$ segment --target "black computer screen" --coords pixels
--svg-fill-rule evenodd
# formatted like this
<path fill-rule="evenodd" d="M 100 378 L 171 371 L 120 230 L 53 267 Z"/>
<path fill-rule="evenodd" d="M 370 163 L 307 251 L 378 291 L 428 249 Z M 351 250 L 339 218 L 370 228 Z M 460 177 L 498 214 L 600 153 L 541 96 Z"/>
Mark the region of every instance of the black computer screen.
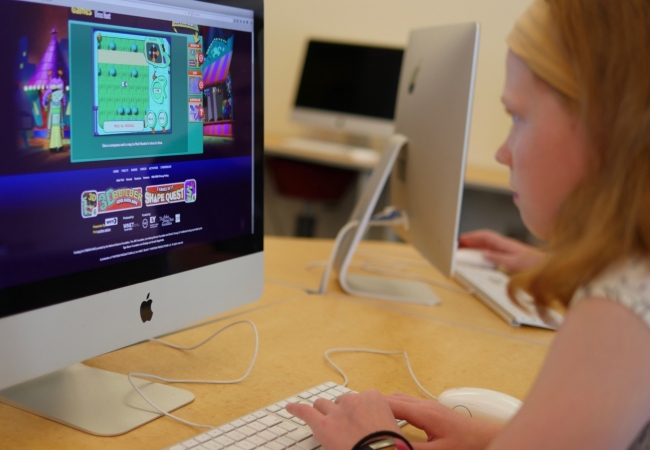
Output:
<path fill-rule="evenodd" d="M 308 45 L 296 100 L 295 106 L 379 118 L 393 120 L 403 49 L 310 40 Z"/>

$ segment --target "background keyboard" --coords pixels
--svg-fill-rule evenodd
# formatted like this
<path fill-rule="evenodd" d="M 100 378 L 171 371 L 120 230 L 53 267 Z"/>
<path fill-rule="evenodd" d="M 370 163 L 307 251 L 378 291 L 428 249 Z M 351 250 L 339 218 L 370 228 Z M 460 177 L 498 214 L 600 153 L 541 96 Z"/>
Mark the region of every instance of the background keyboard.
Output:
<path fill-rule="evenodd" d="M 525 311 L 513 303 L 507 293 L 507 286 L 510 278 L 502 272 L 494 269 L 483 268 L 472 265 L 457 264 L 454 276 L 459 283 L 469 290 L 502 318 L 514 326 L 526 325 L 556 330 L 563 321 L 562 315 L 550 309 L 549 314 L 554 323 L 546 323 L 532 306 L 532 301 L 530 297 L 524 299 L 524 305 L 530 305 Z"/>

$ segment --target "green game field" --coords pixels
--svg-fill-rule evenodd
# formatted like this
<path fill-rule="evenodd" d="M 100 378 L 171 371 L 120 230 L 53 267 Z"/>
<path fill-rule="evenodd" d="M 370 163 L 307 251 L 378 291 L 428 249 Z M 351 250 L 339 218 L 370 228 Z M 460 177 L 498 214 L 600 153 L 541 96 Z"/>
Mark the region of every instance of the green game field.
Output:
<path fill-rule="evenodd" d="M 144 120 L 146 110 L 149 106 L 149 65 L 98 63 L 97 81 L 99 105 L 98 112 L 99 126 L 103 127 L 104 121 L 137 120 Z M 134 53 L 131 49 L 132 44 L 136 44 L 138 53 L 142 53 L 144 46 L 144 40 L 139 40 L 110 37 L 106 37 L 100 44 L 100 50 L 109 50 L 109 44 L 114 41 L 116 48 L 112 51 Z M 132 69 L 137 69 L 137 77 L 132 75 Z M 122 84 L 123 82 L 129 83 L 125 88 Z M 116 70 L 112 76 L 111 69 Z M 121 114 L 117 111 L 122 107 Z"/>

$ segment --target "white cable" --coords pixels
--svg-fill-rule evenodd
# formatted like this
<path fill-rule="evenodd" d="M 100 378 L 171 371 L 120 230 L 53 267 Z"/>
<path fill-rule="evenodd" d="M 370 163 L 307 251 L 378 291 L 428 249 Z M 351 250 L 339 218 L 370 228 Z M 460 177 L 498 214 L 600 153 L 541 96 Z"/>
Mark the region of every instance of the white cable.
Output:
<path fill-rule="evenodd" d="M 408 355 L 406 351 L 387 351 L 359 348 L 334 348 L 325 351 L 324 355 L 327 362 L 343 377 L 344 381 L 343 386 L 347 388 L 348 379 L 345 373 L 330 359 L 329 354 L 332 353 L 342 353 L 346 352 L 351 353 L 365 353 L 389 355 L 400 354 L 404 356 L 407 367 L 412 378 L 418 387 L 429 397 L 437 401 L 439 399 L 423 387 L 413 372 Z"/>
<path fill-rule="evenodd" d="M 185 420 L 169 413 L 163 410 L 153 403 L 133 382 L 132 376 L 153 379 L 168 383 L 173 383 L 234 384 L 242 381 L 247 378 L 251 371 L 257 358 L 259 346 L 259 337 L 257 329 L 253 322 L 246 320 L 242 320 L 230 324 L 218 330 L 201 342 L 192 346 L 180 346 L 157 339 L 150 339 L 150 341 L 156 342 L 169 347 L 180 350 L 192 350 L 201 346 L 225 330 L 233 326 L 246 323 L 250 325 L 253 329 L 255 337 L 255 344 L 254 353 L 251 362 L 243 376 L 234 380 L 196 380 L 174 379 L 169 379 L 150 374 L 136 372 L 132 372 L 127 375 L 129 382 L 137 393 L 152 407 L 161 414 L 185 424 L 200 428 L 215 428 L 214 426 L 194 423 Z"/>

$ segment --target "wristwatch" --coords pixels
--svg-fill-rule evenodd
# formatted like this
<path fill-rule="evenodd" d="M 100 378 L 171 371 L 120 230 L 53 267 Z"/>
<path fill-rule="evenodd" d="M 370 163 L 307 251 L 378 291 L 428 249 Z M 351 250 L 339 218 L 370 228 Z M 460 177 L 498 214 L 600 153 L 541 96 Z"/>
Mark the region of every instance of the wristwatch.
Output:
<path fill-rule="evenodd" d="M 380 440 L 370 442 L 363 445 L 358 450 L 398 450 L 396 442 L 394 438 L 388 437 L 389 438 L 384 438 Z"/>

